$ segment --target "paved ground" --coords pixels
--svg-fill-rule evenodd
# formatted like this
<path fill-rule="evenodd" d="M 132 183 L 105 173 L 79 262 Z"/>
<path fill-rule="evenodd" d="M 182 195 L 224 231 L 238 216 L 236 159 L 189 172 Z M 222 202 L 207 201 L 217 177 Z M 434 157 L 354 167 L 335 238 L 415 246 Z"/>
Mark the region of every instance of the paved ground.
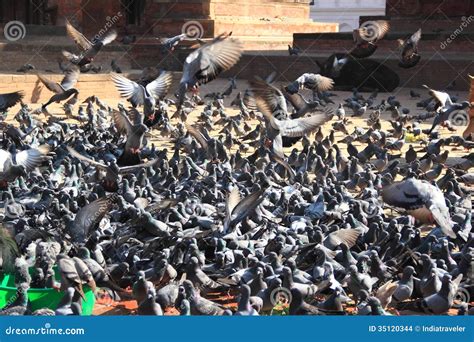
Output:
<path fill-rule="evenodd" d="M 375 103 L 379 104 L 382 99 L 386 99 L 390 95 L 395 95 L 402 105 L 410 110 L 410 114 L 416 115 L 424 112 L 415 106 L 419 99 L 411 99 L 409 95 L 411 88 L 398 88 L 394 93 L 380 93 Z M 201 87 L 201 95 L 203 96 L 208 93 L 222 91 L 229 82 L 224 79 L 218 79 L 207 85 Z M 362 127 L 367 128 L 366 120 L 367 120 L 369 111 L 361 118 L 350 118 L 352 114 L 349 109 L 345 109 L 350 121 L 348 128 L 349 133 L 353 132 L 354 127 Z M 149 143 L 155 143 L 157 146 L 170 148 L 172 146 L 167 138 L 159 136 L 157 131 L 150 131 Z M 120 99 L 118 93 L 114 92 L 108 98 L 101 98 L 101 100 L 114 107 L 120 102 L 127 103 L 122 99 Z M 338 103 L 343 102 L 347 97 L 351 96 L 351 92 L 333 92 L 338 95 L 332 98 L 335 103 L 332 107 L 336 108 Z M 246 80 L 237 80 L 238 89 L 225 101 L 227 107 L 238 91 L 243 91 L 247 86 Z M 49 107 L 49 111 L 54 115 L 59 117 L 63 116 L 62 105 L 54 104 Z M 439 128 L 441 136 L 449 136 L 455 134 L 461 135 L 465 127 L 458 127 L 457 132 L 452 132 L 444 128 Z M 391 127 L 388 121 L 391 113 L 387 112 L 382 114 L 382 125 L 385 130 Z M 190 114 L 187 121 L 192 124 L 203 108 L 197 108 L 194 112 Z M 18 112 L 19 105 L 11 109 L 6 121 L 12 122 L 13 116 Z M 452 95 L 458 96 L 460 100 L 468 99 L 468 92 L 456 91 Z M 335 119 L 323 125 L 323 133 L 327 134 L 331 130 L 331 126 Z M 453 149 L 449 156 L 454 156 L 465 153 L 461 149 Z M 426 89 L 414 89 L 425 98 L 428 96 Z M 235 115 L 238 111 L 230 107 L 227 110 L 230 115 Z M 420 125 L 424 128 L 431 127 L 431 120 Z M 345 135 L 337 131 L 335 135 L 338 140 L 343 138 Z M 80 96 L 81 101 L 92 94 L 81 93 Z M 41 107 L 39 103 L 29 105 L 34 109 Z M 217 134 L 221 127 L 217 127 L 211 134 Z M 48 119 L 43 114 L 38 117 L 42 120 Z M 409 148 L 408 142 L 403 148 L 402 152 Z M 362 93 L 366 98 L 370 93 Z M 255 126 L 257 122 L 251 122 L 250 125 Z M 288 153 L 292 150 L 290 148 L 284 152 Z M 30 94 L 26 94 L 26 98 L 30 98 Z M 176 125 L 177 121 L 174 120 L 171 122 Z M 345 150 L 345 144 L 340 147 Z M 418 142 L 414 142 L 415 149 Z M 170 114 L 174 112 L 172 107 Z M 358 146 L 356 142 L 355 146 Z"/>

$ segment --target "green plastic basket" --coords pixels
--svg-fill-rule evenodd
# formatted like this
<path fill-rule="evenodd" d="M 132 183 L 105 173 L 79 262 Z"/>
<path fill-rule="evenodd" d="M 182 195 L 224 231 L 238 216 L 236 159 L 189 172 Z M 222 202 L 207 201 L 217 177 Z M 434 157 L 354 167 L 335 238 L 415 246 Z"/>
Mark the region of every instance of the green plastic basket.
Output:
<path fill-rule="evenodd" d="M 55 310 L 60 302 L 64 295 L 64 292 L 51 288 L 30 288 L 28 291 L 28 298 L 30 302 L 32 311 L 43 308 L 47 308 Z M 2 279 L 0 283 L 0 308 L 3 308 L 10 300 L 10 299 L 16 295 L 17 289 L 14 282 L 14 275 L 10 274 L 2 274 L 0 276 Z M 92 315 L 95 302 L 95 296 L 92 290 L 87 286 L 83 286 L 85 297 L 82 301 L 82 315 Z M 60 276 L 55 268 L 55 276 L 56 280 L 60 280 Z M 30 273 L 32 273 L 33 269 L 30 269 Z"/>

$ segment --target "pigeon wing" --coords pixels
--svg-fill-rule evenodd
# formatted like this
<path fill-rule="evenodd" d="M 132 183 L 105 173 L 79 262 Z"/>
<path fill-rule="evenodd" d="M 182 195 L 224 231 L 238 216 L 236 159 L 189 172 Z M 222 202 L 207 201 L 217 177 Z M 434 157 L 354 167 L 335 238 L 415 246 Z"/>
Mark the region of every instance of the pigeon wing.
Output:
<path fill-rule="evenodd" d="M 68 22 L 66 22 L 66 28 L 68 36 L 81 48 L 85 51 L 90 49 L 92 47 L 92 43 L 80 32 L 76 29 Z"/>
<path fill-rule="evenodd" d="M 207 149 L 208 148 L 208 144 L 207 140 L 201 132 L 200 130 L 186 123 L 186 128 L 189 133 L 192 137 L 196 139 L 203 149 Z"/>
<path fill-rule="evenodd" d="M 74 229 L 82 235 L 82 236 L 87 237 L 92 229 L 98 225 L 102 219 L 110 210 L 117 199 L 117 195 L 115 194 L 106 197 L 100 198 L 88 204 L 79 210 L 74 220 Z M 72 234 L 77 237 L 76 231 Z"/>
<path fill-rule="evenodd" d="M 74 264 L 78 274 L 83 284 L 86 284 L 90 286 L 92 291 L 95 291 L 96 287 L 96 285 L 91 271 L 84 262 L 84 261 L 77 257 L 73 257 Z"/>
<path fill-rule="evenodd" d="M 51 149 L 49 145 L 42 145 L 37 148 L 34 148 L 22 151 L 16 154 L 16 164 L 24 166 L 27 172 L 29 172 L 33 170 L 41 164 L 45 160 L 49 159 L 48 153 L 50 153 Z"/>
<path fill-rule="evenodd" d="M 421 39 L 422 31 L 421 27 L 420 29 L 413 34 L 409 39 L 411 43 L 415 46 L 417 46 L 417 45 Z"/>
<path fill-rule="evenodd" d="M 117 37 L 117 31 L 113 30 L 111 30 L 104 36 L 99 40 L 103 45 L 107 45 L 114 41 Z"/>
<path fill-rule="evenodd" d="M 38 78 L 45 87 L 52 92 L 59 94 L 63 93 L 64 91 L 61 85 L 55 82 L 50 80 L 44 76 L 38 73 L 37 72 L 37 76 Z"/>
<path fill-rule="evenodd" d="M 131 131 L 132 132 L 133 128 L 132 124 L 129 118 L 121 111 L 115 111 L 115 109 L 112 113 L 114 122 L 117 129 L 120 133 L 124 133 L 128 135 Z"/>
<path fill-rule="evenodd" d="M 361 231 L 350 228 L 346 228 L 348 229 L 341 229 L 334 232 L 329 235 L 328 238 L 330 238 L 332 244 L 335 245 L 345 244 L 346 245 L 350 248 L 352 248 L 355 244 L 360 234 L 360 232 Z"/>
<path fill-rule="evenodd" d="M 237 40 L 232 38 L 224 39 L 220 38 L 198 49 L 199 53 L 199 70 L 195 76 L 201 84 L 207 83 L 216 78 L 221 72 L 229 69 L 237 63 L 241 56 L 243 48 L 241 43 Z"/>
<path fill-rule="evenodd" d="M 323 76 L 319 74 L 306 74 L 299 77 L 304 79 L 306 77 L 310 78 L 308 83 L 312 84 L 311 85 L 311 88 L 318 91 L 326 91 L 332 89 L 334 85 L 334 83 L 333 79 Z"/>
<path fill-rule="evenodd" d="M 264 101 L 267 105 L 273 116 L 274 116 L 280 119 L 284 119 L 288 118 L 288 112 L 286 100 L 283 94 L 279 89 L 265 81 L 260 78 L 257 78 L 251 82 L 250 81 L 251 90 L 255 97 L 257 97 Z"/>
<path fill-rule="evenodd" d="M 420 195 L 418 191 L 413 185 L 412 183 L 405 181 L 394 183 L 386 187 L 382 191 L 382 197 L 384 201 L 390 205 L 410 210 L 421 208 L 424 204 L 424 200 Z"/>
<path fill-rule="evenodd" d="M 69 70 L 68 70 L 66 74 L 60 84 L 60 85 L 64 90 L 68 90 L 74 87 L 76 84 L 78 80 L 79 76 L 80 73 L 79 68 L 75 67 Z"/>
<path fill-rule="evenodd" d="M 128 112 L 128 116 L 131 121 L 132 122 L 136 125 L 141 124 L 143 124 L 144 116 L 140 111 L 133 107 L 129 107 Z"/>
<path fill-rule="evenodd" d="M 283 149 L 283 143 L 282 136 L 283 135 L 279 134 L 274 137 L 272 147 L 272 152 L 278 157 L 276 158 L 284 159 L 285 157 Z"/>
<path fill-rule="evenodd" d="M 115 73 L 111 73 L 111 78 L 115 86 L 122 97 L 126 98 L 131 101 L 134 106 L 139 105 L 144 105 L 144 93 L 145 89 L 140 85 L 133 81 L 121 75 Z"/>
<path fill-rule="evenodd" d="M 262 188 L 243 199 L 236 205 L 232 212 L 233 217 L 236 222 L 241 220 L 249 214 L 253 210 L 262 202 L 264 198 L 263 194 L 264 194 L 267 188 Z"/>
<path fill-rule="evenodd" d="M 238 187 L 234 187 L 227 197 L 226 208 L 227 213 L 229 218 L 234 209 L 238 204 L 241 200 L 241 199 Z"/>
<path fill-rule="evenodd" d="M 384 20 L 378 20 L 374 23 L 376 23 L 378 31 L 377 34 L 377 40 L 379 40 L 385 37 L 385 35 L 389 32 L 390 28 L 390 24 L 388 21 Z"/>
<path fill-rule="evenodd" d="M 91 165 L 95 167 L 97 167 L 103 170 L 107 170 L 107 166 L 101 163 L 89 158 L 85 156 L 84 156 L 71 147 L 67 146 L 67 149 L 70 154 L 75 158 L 79 159 L 81 161 Z"/>
<path fill-rule="evenodd" d="M 449 216 L 444 213 L 448 210 L 442 210 L 438 204 L 439 203 L 432 202 L 431 200 L 426 203 L 427 207 L 430 211 L 434 219 L 439 226 L 440 226 L 443 233 L 452 238 L 456 238 L 456 235 L 453 230 L 453 224 Z"/>
<path fill-rule="evenodd" d="M 172 74 L 168 72 L 163 72 L 160 76 L 146 86 L 146 88 L 149 94 L 158 99 L 159 98 L 163 98 L 167 93 L 171 85 L 172 81 Z"/>
<path fill-rule="evenodd" d="M 398 282 L 395 282 L 391 280 L 384 284 L 379 287 L 376 293 L 376 296 L 380 301 L 383 308 L 386 308 L 390 303 L 392 295 L 394 294 L 398 287 Z"/>
<path fill-rule="evenodd" d="M 5 94 L 0 94 L 0 110 L 4 109 L 8 109 L 8 108 L 13 106 L 20 102 L 24 96 L 23 92 L 18 91 L 14 92 Z"/>
<path fill-rule="evenodd" d="M 284 93 L 285 97 L 290 103 L 297 111 L 301 109 L 305 106 L 307 101 L 304 99 L 303 95 L 299 93 L 291 94 L 287 92 Z"/>
<path fill-rule="evenodd" d="M 144 168 L 150 167 L 156 164 L 159 160 L 160 159 L 155 159 L 148 161 L 148 162 L 136 165 L 121 167 L 119 168 L 119 172 L 122 174 L 133 172 L 139 169 Z"/>
<path fill-rule="evenodd" d="M 280 121 L 279 126 L 280 126 L 281 134 L 284 136 L 295 137 L 299 137 L 311 132 L 315 130 L 320 126 L 331 119 L 323 112 L 321 113 L 317 113 L 309 117 Z"/>

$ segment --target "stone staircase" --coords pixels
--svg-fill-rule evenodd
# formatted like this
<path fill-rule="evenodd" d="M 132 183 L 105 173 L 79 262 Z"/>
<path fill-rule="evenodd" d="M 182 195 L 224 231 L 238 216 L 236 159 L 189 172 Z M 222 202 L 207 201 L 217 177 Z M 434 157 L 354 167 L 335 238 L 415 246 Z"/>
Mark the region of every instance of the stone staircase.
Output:
<path fill-rule="evenodd" d="M 165 0 L 156 0 L 160 9 L 154 30 L 155 35 L 175 35 L 179 32 L 186 31 L 186 28 L 192 27 L 197 30 L 202 38 L 214 37 L 223 32 L 232 32 L 233 36 L 239 38 L 244 44 L 245 49 L 264 50 L 272 50 L 286 48 L 293 40 L 292 32 L 312 33 L 323 32 L 338 32 L 338 25 L 334 23 L 317 23 L 308 18 L 310 9 L 308 0 L 288 0 L 272 1 L 272 5 L 268 6 L 268 0 L 210 0 L 204 3 L 191 0 L 184 0 L 176 3 Z"/>
<path fill-rule="evenodd" d="M 325 24 L 312 23 L 306 27 L 307 22 L 297 16 L 305 13 L 296 14 L 291 18 L 281 18 L 277 16 L 287 12 L 274 10 L 263 20 L 266 8 L 257 6 L 265 1 L 256 1 L 255 6 L 248 1 L 212 0 L 213 10 L 204 8 L 198 20 L 203 26 L 205 39 L 219 32 L 230 31 L 245 42 L 245 52 L 239 63 L 233 68 L 221 76 L 226 77 L 236 75 L 240 78 L 249 79 L 256 75 L 265 76 L 276 70 L 281 80 L 287 81 L 302 73 L 320 71 L 315 61 L 323 61 L 334 52 L 345 52 L 351 49 L 353 43 L 351 33 L 314 33 L 315 28 Z M 423 33 L 420 49 L 423 58 L 417 67 L 407 70 L 398 67 L 397 38 L 407 37 L 415 30 L 407 30 L 403 24 L 395 18 L 392 27 L 392 31 L 378 44 L 379 48 L 372 58 L 386 64 L 399 73 L 403 85 L 410 87 L 419 87 L 425 83 L 435 88 L 443 89 L 455 78 L 457 90 L 469 90 L 468 73 L 474 74 L 474 65 L 472 58 L 474 51 L 474 22 L 469 29 L 457 34 L 456 38 L 442 49 L 442 44 L 450 35 L 456 22 L 450 22 L 449 26 L 446 21 L 434 20 L 423 24 Z M 26 39 L 15 42 L 8 42 L 0 35 L 0 73 L 15 74 L 15 70 L 27 62 L 33 64 L 41 71 L 49 70 L 59 75 L 59 69 L 56 62 L 63 49 L 77 51 L 75 46 L 67 37 L 63 29 L 44 27 L 27 27 Z M 104 48 L 96 59 L 95 64 L 104 66 L 103 73 L 109 73 L 111 59 L 115 59 L 124 71 L 133 73 L 151 65 L 173 71 L 181 71 L 184 60 L 189 53 L 192 42 L 185 42 L 172 54 L 163 54 L 159 47 L 159 41 L 151 36 L 141 37 L 133 45 L 124 45 L 116 42 Z M 173 13 L 177 23 L 180 15 L 184 23 L 198 4 L 192 1 L 181 1 L 177 12 Z M 222 14 L 217 20 L 211 17 L 218 11 L 223 14 L 236 8 L 237 4 L 242 7 L 245 13 L 255 13 L 253 18 L 247 15 L 232 19 Z M 156 36 L 167 36 L 167 32 L 181 32 L 181 27 L 162 26 L 160 21 L 154 30 Z M 293 42 L 304 51 L 298 56 L 288 56 L 287 44 Z M 98 83 L 109 76 L 86 74 L 80 78 Z M 299 32 L 289 37 L 280 30 L 285 26 L 292 32 Z M 294 1 L 282 1 L 281 8 L 288 6 L 297 6 Z M 109 92 L 109 88 L 98 85 L 94 91 Z M 432 32 L 438 23 L 443 31 Z M 23 75 L 18 75 L 14 82 L 21 83 Z M 27 83 L 36 82 L 34 77 L 25 79 Z M 227 5 L 219 9 L 218 3 Z M 375 18 L 361 18 L 362 21 Z M 331 26 L 323 29 L 330 30 Z"/>

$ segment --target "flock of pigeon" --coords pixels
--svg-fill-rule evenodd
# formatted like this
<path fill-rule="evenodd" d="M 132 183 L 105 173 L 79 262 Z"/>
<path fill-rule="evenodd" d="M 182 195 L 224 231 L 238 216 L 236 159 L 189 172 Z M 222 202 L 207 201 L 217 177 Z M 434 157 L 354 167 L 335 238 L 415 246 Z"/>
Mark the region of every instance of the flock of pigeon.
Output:
<path fill-rule="evenodd" d="M 22 93 L 0 94 L 0 113 L 21 102 L 21 109 L 15 116 L 16 125 L 1 122 L 0 177 L 1 196 L 0 265 L 3 274 L 14 274 L 17 293 L 0 311 L 0 315 L 80 315 L 86 289 L 106 291 L 115 300 L 134 298 L 137 302 L 137 315 L 162 315 L 172 309 L 183 315 L 254 315 L 282 313 L 292 315 L 385 315 L 409 312 L 432 314 L 472 314 L 474 242 L 472 228 L 473 140 L 456 135 L 441 139 L 438 125 L 450 130 L 447 119 L 453 111 L 471 106 L 468 102 L 460 103 L 446 92 L 429 89 L 429 96 L 418 103 L 425 113 L 413 116 L 393 95 L 386 98 L 375 92 L 366 97 L 356 90 L 337 107 L 333 108 L 332 79 L 316 74 L 304 74 L 282 87 L 273 82 L 275 75 L 249 80 L 249 89 L 236 95 L 231 104 L 234 116 L 223 103 L 235 90 L 235 78 L 223 91 L 200 97 L 198 89 L 235 65 L 243 52 L 241 43 L 226 33 L 206 42 L 187 56 L 175 100 L 167 95 L 173 80 L 170 73 L 147 69 L 136 82 L 116 72 L 110 76 L 118 91 L 131 105 L 112 108 L 95 96 L 89 96 L 74 114 L 80 93 L 74 88 L 82 67 L 90 65 L 101 48 L 116 38 L 115 31 L 92 43 L 68 23 L 67 31 L 82 50 L 81 54 L 63 53 L 69 64 L 62 82 L 58 84 L 38 73 L 39 80 L 55 95 L 36 112 L 21 101 Z M 58 307 L 32 310 L 27 292 L 32 288 L 57 288 L 65 296 Z M 36 114 L 47 113 L 49 103 L 62 102 L 69 123 L 51 115 L 46 122 L 37 120 Z M 367 126 L 348 131 L 351 119 L 345 112 L 352 109 L 355 116 L 367 116 Z M 147 142 L 154 131 L 174 146 L 168 150 Z M 423 130 L 418 123 L 435 116 L 432 129 Z M 463 150 L 463 157 L 448 157 L 448 147 Z M 390 112 L 390 129 L 382 129 L 384 112 Z M 179 36 L 166 42 L 170 51 L 182 40 Z M 421 142 L 401 152 L 407 138 Z M 320 126 L 332 120 L 332 128 L 326 135 Z M 314 93 L 311 100 L 304 97 L 302 89 Z M 346 137 L 336 142 L 335 132 L 342 132 Z M 199 113 L 193 122 L 187 118 L 193 112 Z"/>

